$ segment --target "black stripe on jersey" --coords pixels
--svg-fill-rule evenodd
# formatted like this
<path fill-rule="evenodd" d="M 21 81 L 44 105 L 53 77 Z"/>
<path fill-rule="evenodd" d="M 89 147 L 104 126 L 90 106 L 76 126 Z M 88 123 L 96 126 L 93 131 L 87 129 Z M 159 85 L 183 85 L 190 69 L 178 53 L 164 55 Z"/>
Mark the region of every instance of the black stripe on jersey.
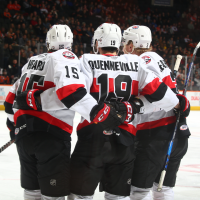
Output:
<path fill-rule="evenodd" d="M 16 133 L 15 134 L 16 141 L 25 136 L 28 134 L 30 134 L 36 132 L 47 132 L 55 136 L 60 139 L 64 140 L 71 141 L 71 134 L 59 127 L 54 125 L 50 124 L 44 120 L 31 115 L 25 114 L 20 116 L 17 119 L 15 130 Z M 17 127 L 19 132 L 16 132 Z"/>
<path fill-rule="evenodd" d="M 69 108 L 82 99 L 87 93 L 86 89 L 84 88 L 78 88 L 76 91 L 63 99 L 60 101 L 68 108 Z"/>
<path fill-rule="evenodd" d="M 176 94 L 178 94 L 178 92 L 177 88 L 171 88 L 172 91 Z"/>
<path fill-rule="evenodd" d="M 159 86 L 158 88 L 153 94 L 149 95 L 144 95 L 147 100 L 152 103 L 153 102 L 159 101 L 160 100 L 164 97 L 166 92 L 168 88 L 167 85 L 162 82 Z"/>
<path fill-rule="evenodd" d="M 95 98 L 98 103 L 99 99 L 99 92 L 94 92 L 89 94 L 92 94 L 90 95 L 94 97 L 92 98 Z"/>
<path fill-rule="evenodd" d="M 8 114 L 14 114 L 13 110 L 12 109 L 12 104 L 9 103 L 5 101 L 4 104 L 5 108 L 5 112 Z"/>

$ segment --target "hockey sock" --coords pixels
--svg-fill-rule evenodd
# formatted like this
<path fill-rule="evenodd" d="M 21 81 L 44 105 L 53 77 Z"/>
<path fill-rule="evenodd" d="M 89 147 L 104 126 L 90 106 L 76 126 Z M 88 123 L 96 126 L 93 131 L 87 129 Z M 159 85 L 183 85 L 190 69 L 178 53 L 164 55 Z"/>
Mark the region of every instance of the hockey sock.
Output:
<path fill-rule="evenodd" d="M 131 190 L 130 199 L 133 200 L 151 200 L 151 196 L 150 192 L 151 188 L 138 188 L 134 186 L 131 186 Z"/>
<path fill-rule="evenodd" d="M 41 200 L 41 194 L 40 190 L 26 190 L 25 188 L 24 193 L 24 199 L 27 200 Z"/>
<path fill-rule="evenodd" d="M 43 195 L 42 196 L 41 200 L 65 200 L 65 197 L 51 197 Z"/>
<path fill-rule="evenodd" d="M 152 195 L 153 193 L 153 200 L 173 200 L 174 198 L 174 194 L 173 189 L 172 187 L 164 186 L 163 186 L 161 191 L 159 192 L 157 191 L 158 187 L 158 185 L 159 184 L 155 183 L 153 185 Z"/>
<path fill-rule="evenodd" d="M 89 196 L 84 196 L 73 194 L 72 193 L 68 196 L 67 200 L 92 200 L 93 199 L 93 195 Z"/>
<path fill-rule="evenodd" d="M 130 197 L 126 196 L 123 196 L 115 195 L 105 192 L 105 200 L 130 200 Z"/>

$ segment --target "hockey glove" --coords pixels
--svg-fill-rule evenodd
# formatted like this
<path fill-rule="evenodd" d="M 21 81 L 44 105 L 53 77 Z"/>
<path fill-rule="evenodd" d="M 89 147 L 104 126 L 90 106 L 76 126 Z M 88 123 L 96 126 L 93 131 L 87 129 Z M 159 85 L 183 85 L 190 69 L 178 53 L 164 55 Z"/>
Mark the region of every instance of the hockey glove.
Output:
<path fill-rule="evenodd" d="M 38 99 L 37 99 L 43 91 L 41 90 L 35 89 L 31 89 L 33 90 L 28 90 L 24 92 L 20 93 L 22 94 L 17 95 L 16 100 L 16 106 L 17 104 L 16 108 L 18 109 L 27 110 L 33 110 L 31 109 L 41 111 L 42 109 L 42 107 Z"/>
<path fill-rule="evenodd" d="M 132 121 L 133 121 L 134 117 L 133 109 L 133 105 L 130 103 L 126 101 L 122 102 L 121 102 L 115 101 L 117 102 L 110 102 L 106 104 L 110 107 L 112 107 L 116 110 L 117 114 L 122 116 L 121 118 L 123 122 L 123 124 L 127 124 Z"/>
<path fill-rule="evenodd" d="M 113 107 L 110 107 L 104 103 L 99 103 L 98 105 L 94 106 L 90 113 L 90 117 L 91 121 L 97 124 L 98 123 L 102 126 L 103 130 L 111 130 L 115 127 L 118 126 L 123 123 L 122 118 L 122 116 L 117 113 Z"/>
<path fill-rule="evenodd" d="M 14 122 L 10 121 L 8 117 L 7 119 L 7 123 L 6 121 L 7 126 L 10 131 L 10 136 L 11 140 L 14 140 L 15 138 L 15 126 Z"/>
<path fill-rule="evenodd" d="M 178 94 L 177 95 L 178 100 L 179 98 L 180 109 L 178 109 L 174 108 L 174 112 L 176 116 L 180 110 L 180 115 L 184 117 L 187 117 L 189 115 L 190 111 L 190 105 L 189 101 L 184 95 Z"/>

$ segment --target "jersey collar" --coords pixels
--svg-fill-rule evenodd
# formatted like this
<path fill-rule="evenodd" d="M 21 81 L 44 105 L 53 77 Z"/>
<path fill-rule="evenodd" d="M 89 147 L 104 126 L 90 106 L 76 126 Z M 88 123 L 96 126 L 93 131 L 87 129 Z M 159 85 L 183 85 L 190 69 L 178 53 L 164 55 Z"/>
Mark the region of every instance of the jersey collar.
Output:
<path fill-rule="evenodd" d="M 108 54 L 103 54 L 101 55 L 108 56 L 116 56 L 118 55 Z"/>

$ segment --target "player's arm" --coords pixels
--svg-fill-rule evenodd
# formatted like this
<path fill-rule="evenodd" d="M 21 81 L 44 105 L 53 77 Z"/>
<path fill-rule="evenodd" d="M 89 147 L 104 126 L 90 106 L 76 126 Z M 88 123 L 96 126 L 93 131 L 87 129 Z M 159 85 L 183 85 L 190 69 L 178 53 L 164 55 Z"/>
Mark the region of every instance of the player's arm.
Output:
<path fill-rule="evenodd" d="M 11 140 L 15 139 L 15 135 L 14 133 L 15 129 L 14 118 L 13 105 L 15 98 L 18 85 L 19 79 L 11 88 L 7 96 L 6 95 L 6 99 L 4 103 L 5 109 L 6 114 L 7 112 L 7 123 L 6 121 L 7 126 L 10 131 L 10 136 Z"/>
<path fill-rule="evenodd" d="M 161 77 L 156 76 L 160 73 L 159 72 L 155 73 L 156 69 L 155 67 L 153 71 L 146 67 L 143 60 L 140 59 L 140 66 L 138 70 L 138 74 L 139 90 L 140 94 L 139 99 L 141 99 L 144 104 L 144 110 L 148 110 L 149 103 L 159 108 L 166 110 L 164 111 L 168 111 L 172 109 L 178 105 L 179 101 L 175 93 L 162 81 Z"/>

